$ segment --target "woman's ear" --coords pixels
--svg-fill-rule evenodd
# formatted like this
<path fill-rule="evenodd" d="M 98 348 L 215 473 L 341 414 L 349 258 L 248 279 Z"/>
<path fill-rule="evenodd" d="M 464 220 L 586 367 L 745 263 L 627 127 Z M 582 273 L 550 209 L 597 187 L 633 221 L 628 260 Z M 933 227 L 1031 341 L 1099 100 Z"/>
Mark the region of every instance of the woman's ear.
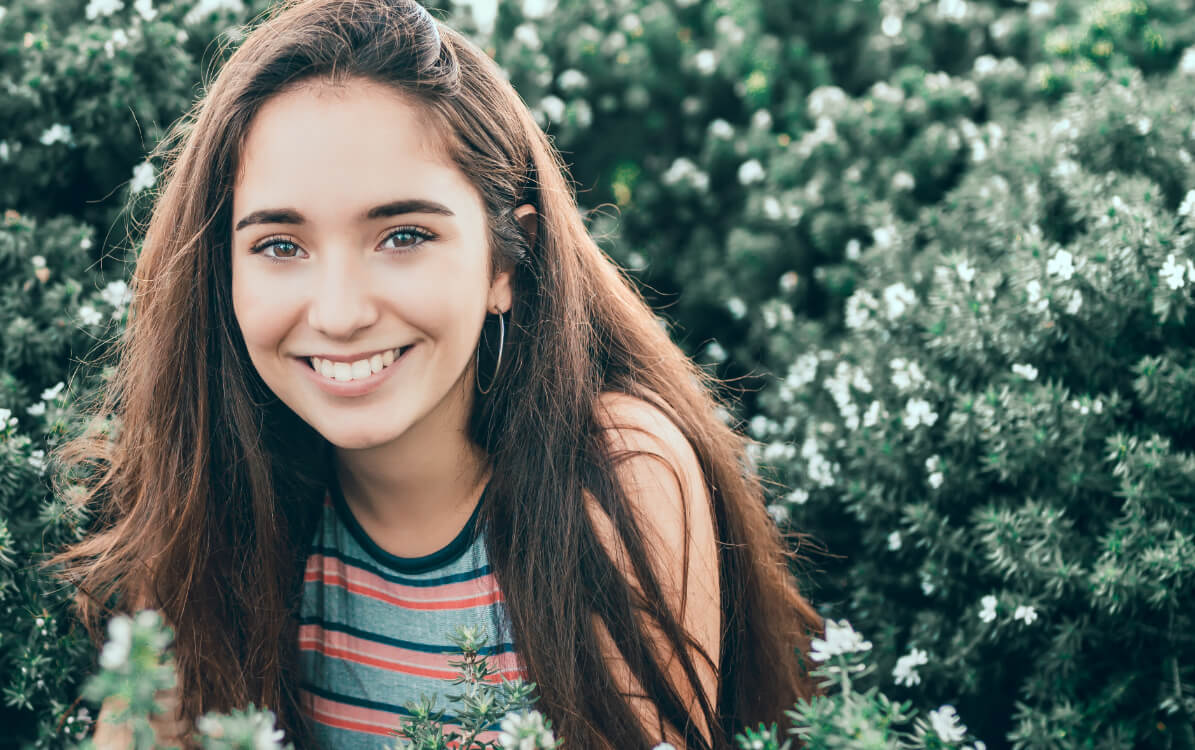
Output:
<path fill-rule="evenodd" d="M 530 244 L 534 246 L 538 221 L 537 213 L 534 207 L 530 204 L 522 204 L 514 210 L 514 216 L 519 222 L 529 238 Z"/>

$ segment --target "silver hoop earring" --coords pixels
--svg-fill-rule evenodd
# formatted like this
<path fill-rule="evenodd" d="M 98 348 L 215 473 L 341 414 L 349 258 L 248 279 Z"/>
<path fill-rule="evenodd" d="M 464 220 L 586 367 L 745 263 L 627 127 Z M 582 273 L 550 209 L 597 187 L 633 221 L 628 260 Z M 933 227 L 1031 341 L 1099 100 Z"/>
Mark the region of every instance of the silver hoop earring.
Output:
<path fill-rule="evenodd" d="M 479 378 L 479 361 L 481 344 L 480 339 L 475 355 L 475 379 L 477 386 L 479 392 L 484 395 L 489 393 L 492 389 L 500 367 L 504 346 L 505 328 L 504 319 L 501 311 L 497 313 L 500 326 L 500 341 L 498 357 L 490 382 L 490 386 L 482 390 Z M 484 339 L 484 329 L 482 336 Z"/>

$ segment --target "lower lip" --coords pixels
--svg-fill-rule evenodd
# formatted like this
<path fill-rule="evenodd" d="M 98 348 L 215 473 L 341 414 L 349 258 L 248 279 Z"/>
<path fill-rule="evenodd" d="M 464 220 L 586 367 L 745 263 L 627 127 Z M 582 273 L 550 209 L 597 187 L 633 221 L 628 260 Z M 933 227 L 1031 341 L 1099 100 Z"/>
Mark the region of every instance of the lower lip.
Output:
<path fill-rule="evenodd" d="M 345 381 L 340 381 L 326 377 L 316 371 L 310 366 L 308 358 L 294 358 L 294 360 L 321 389 L 328 394 L 341 397 L 353 397 L 367 394 L 377 389 L 399 369 L 404 365 L 414 347 L 413 344 L 388 366 L 364 379 Z"/>

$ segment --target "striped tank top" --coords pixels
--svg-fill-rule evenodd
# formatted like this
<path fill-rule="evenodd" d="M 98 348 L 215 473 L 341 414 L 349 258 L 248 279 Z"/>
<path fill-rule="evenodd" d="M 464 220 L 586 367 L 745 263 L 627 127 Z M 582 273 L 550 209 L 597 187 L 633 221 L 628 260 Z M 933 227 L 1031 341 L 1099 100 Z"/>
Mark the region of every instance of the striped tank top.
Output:
<path fill-rule="evenodd" d="M 397 737 L 391 733 L 411 714 L 407 707 L 423 696 L 435 696 L 435 709 L 447 708 L 446 695 L 461 692 L 451 681 L 460 674 L 449 663 L 461 654 L 447 636 L 459 625 L 477 626 L 486 637 L 485 655 L 492 669 L 505 679 L 525 678 L 525 670 L 514 649 L 502 595 L 489 565 L 483 535 L 476 527 L 479 504 L 457 537 L 439 551 L 417 558 L 400 558 L 381 549 L 355 520 L 334 480 L 325 495 L 322 512 L 307 558 L 300 611 L 299 636 L 302 704 L 320 747 L 330 750 L 379 750 L 396 746 Z M 442 717 L 448 727 L 457 726 L 452 710 Z M 478 739 L 494 741 L 498 732 L 490 730 Z"/>

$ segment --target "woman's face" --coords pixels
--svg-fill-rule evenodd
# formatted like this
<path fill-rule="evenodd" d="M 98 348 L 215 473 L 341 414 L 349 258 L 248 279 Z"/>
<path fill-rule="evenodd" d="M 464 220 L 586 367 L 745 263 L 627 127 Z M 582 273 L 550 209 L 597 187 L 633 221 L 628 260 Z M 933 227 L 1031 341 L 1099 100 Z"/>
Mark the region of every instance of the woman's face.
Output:
<path fill-rule="evenodd" d="M 511 308 L 509 272 L 489 280 L 486 220 L 481 197 L 460 170 L 431 151 L 423 138 L 426 128 L 413 108 L 380 84 L 355 80 L 343 88 L 307 85 L 272 97 L 252 120 L 233 194 L 232 291 L 235 315 L 254 368 L 279 399 L 333 444 L 344 449 L 370 448 L 396 439 L 430 414 L 467 414 L 472 400 L 473 356 L 486 312 Z M 312 368 L 311 357 L 330 360 L 319 373 Z"/>

